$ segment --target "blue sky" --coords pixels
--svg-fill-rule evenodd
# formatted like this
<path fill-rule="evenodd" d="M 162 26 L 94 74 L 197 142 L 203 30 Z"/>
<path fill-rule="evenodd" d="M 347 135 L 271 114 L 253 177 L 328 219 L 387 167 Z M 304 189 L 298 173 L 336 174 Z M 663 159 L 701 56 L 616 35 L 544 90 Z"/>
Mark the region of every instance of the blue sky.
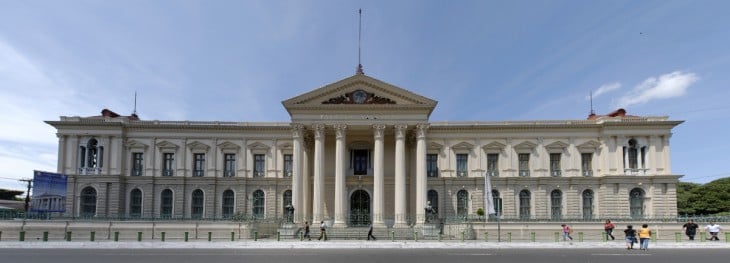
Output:
<path fill-rule="evenodd" d="M 726 135 L 730 134 L 730 88 L 730 21 L 728 1 L 416 1 L 64 1 L 20 1 L 0 0 L 0 183 L 0 188 L 22 189 L 24 185 L 13 179 L 31 178 L 34 170 L 56 171 L 57 141 L 54 129 L 42 122 L 65 116 L 97 116 L 104 107 L 125 115 L 133 112 L 134 92 L 138 94 L 137 112 L 145 120 L 289 121 L 281 104 L 283 100 L 353 75 L 357 66 L 358 8 L 363 8 L 362 61 L 365 74 L 439 101 L 431 121 L 478 120 L 482 121 L 584 119 L 589 112 L 588 93 L 594 91 L 593 108 L 601 115 L 623 106 L 632 115 L 669 116 L 686 122 L 675 129 L 671 142 L 673 173 L 685 175 L 680 181 L 703 183 L 729 175 Z"/>

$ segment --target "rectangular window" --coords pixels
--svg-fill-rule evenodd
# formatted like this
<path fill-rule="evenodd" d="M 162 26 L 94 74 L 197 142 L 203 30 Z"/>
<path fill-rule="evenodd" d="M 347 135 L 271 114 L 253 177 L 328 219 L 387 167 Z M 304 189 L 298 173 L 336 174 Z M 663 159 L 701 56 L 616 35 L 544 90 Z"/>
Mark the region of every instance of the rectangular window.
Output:
<path fill-rule="evenodd" d="M 581 163 L 582 175 L 585 176 L 591 176 L 593 175 L 592 166 L 592 153 L 582 153 L 581 156 Z"/>
<path fill-rule="evenodd" d="M 290 177 L 292 176 L 293 166 L 293 156 L 290 154 L 285 154 L 284 157 L 284 177 Z"/>
<path fill-rule="evenodd" d="M 174 153 L 163 153 L 162 175 L 163 176 L 171 176 L 173 175 L 174 159 Z"/>
<path fill-rule="evenodd" d="M 254 167 L 253 176 L 256 177 L 263 177 L 265 174 L 265 155 L 261 154 L 254 154 Z"/>
<path fill-rule="evenodd" d="M 436 154 L 427 154 L 427 176 L 430 177 L 438 177 L 438 155 Z"/>
<path fill-rule="evenodd" d="M 487 174 L 490 176 L 497 176 L 499 175 L 498 158 L 499 154 L 487 154 Z"/>
<path fill-rule="evenodd" d="M 205 154 L 201 153 L 196 153 L 194 154 L 193 171 L 193 177 L 202 177 L 204 176 L 205 158 Z"/>
<path fill-rule="evenodd" d="M 142 175 L 143 165 L 143 153 L 135 152 L 137 153 L 132 153 L 132 176 L 140 176 Z"/>
<path fill-rule="evenodd" d="M 550 161 L 550 172 L 551 176 L 555 176 L 556 177 L 561 176 L 561 164 L 560 166 L 561 160 L 561 154 L 559 153 L 550 153 L 549 157 Z"/>
<path fill-rule="evenodd" d="M 236 155 L 234 154 L 224 154 L 224 177 L 231 177 L 235 176 L 236 164 Z"/>
<path fill-rule="evenodd" d="M 519 176 L 527 177 L 530 176 L 530 172 L 529 165 L 530 154 L 526 153 L 520 153 L 519 155 L 518 153 L 519 169 Z"/>
<path fill-rule="evenodd" d="M 460 177 L 466 176 L 468 175 L 467 171 L 468 163 L 468 154 L 457 154 L 456 156 L 457 176 Z"/>

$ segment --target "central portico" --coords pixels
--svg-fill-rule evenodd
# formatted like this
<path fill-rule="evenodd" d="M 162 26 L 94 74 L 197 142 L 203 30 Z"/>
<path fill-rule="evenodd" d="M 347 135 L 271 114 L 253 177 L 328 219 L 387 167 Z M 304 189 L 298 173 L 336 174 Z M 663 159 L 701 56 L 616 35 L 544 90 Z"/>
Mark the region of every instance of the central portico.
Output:
<path fill-rule="evenodd" d="M 386 220 L 392 220 L 394 225 L 405 225 L 414 214 L 418 223 L 423 222 L 425 212 L 417 207 L 426 207 L 426 137 L 430 115 L 438 102 L 359 73 L 353 76 L 287 100 L 282 103 L 291 116 L 293 140 L 292 205 L 301 209 L 295 210 L 295 221 L 301 221 L 309 217 L 314 222 L 333 219 L 334 227 L 367 225 L 370 219 L 377 226 L 384 226 Z"/>

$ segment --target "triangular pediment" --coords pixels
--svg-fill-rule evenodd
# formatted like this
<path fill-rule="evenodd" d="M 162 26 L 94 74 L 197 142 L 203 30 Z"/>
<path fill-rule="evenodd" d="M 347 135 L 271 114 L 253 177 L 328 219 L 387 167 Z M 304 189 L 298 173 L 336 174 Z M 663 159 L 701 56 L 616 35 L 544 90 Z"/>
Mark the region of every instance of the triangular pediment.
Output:
<path fill-rule="evenodd" d="M 248 144 L 248 148 L 254 150 L 266 150 L 270 149 L 270 146 L 266 144 L 259 142 L 253 142 L 255 143 Z"/>
<path fill-rule="evenodd" d="M 430 142 L 428 146 L 428 149 L 431 150 L 439 150 L 444 147 L 440 144 L 435 142 Z"/>
<path fill-rule="evenodd" d="M 210 146 L 201 142 L 198 141 L 194 141 L 189 143 L 186 146 L 192 150 L 202 150 L 207 151 L 210 147 Z"/>
<path fill-rule="evenodd" d="M 506 146 L 507 145 L 500 142 L 494 141 L 483 146 L 484 149 L 489 150 L 501 150 L 505 148 Z"/>
<path fill-rule="evenodd" d="M 164 141 L 157 142 L 156 146 L 159 148 L 164 149 L 176 149 L 179 147 L 178 145 L 173 143 L 169 141 L 163 140 Z"/>
<path fill-rule="evenodd" d="M 240 147 L 239 145 L 229 141 L 225 141 L 223 142 L 218 144 L 218 147 L 222 149 L 231 149 L 236 150 L 240 149 Z"/>
<path fill-rule="evenodd" d="M 537 145 L 536 143 L 529 141 L 525 141 L 523 142 L 518 144 L 513 147 L 516 149 L 534 149 Z"/>
<path fill-rule="evenodd" d="M 460 149 L 471 150 L 474 146 L 473 144 L 466 142 L 461 142 L 457 144 L 452 146 L 453 149 Z"/>
<path fill-rule="evenodd" d="M 545 146 L 546 148 L 559 149 L 563 149 L 568 147 L 570 145 L 566 143 L 561 141 L 557 141 L 552 143 L 551 143 Z"/>
<path fill-rule="evenodd" d="M 426 116 L 430 115 L 437 103 L 436 101 L 425 97 L 404 89 L 368 76 L 363 74 L 358 74 L 283 101 L 282 103 L 289 113 L 293 116 L 299 112 L 306 111 L 308 112 L 320 110 L 325 113 L 335 110 L 342 110 L 367 112 L 374 108 L 385 111 L 392 110 L 415 110 L 424 112 Z"/>
<path fill-rule="evenodd" d="M 590 140 L 577 146 L 580 149 L 596 149 L 600 147 L 601 145 L 600 143 L 594 140 Z"/>
<path fill-rule="evenodd" d="M 126 147 L 131 148 L 147 148 L 148 146 L 148 145 L 137 140 L 135 140 L 131 139 L 133 140 L 128 140 L 125 144 Z"/>

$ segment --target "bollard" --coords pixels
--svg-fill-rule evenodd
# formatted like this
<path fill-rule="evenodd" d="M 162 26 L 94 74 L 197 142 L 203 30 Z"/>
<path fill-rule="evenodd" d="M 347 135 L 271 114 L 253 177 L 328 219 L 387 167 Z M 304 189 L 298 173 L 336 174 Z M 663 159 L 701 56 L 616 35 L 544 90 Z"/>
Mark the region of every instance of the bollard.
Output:
<path fill-rule="evenodd" d="M 141 242 L 142 238 L 142 232 L 137 232 L 137 241 L 140 242 Z"/>
<path fill-rule="evenodd" d="M 395 242 L 395 231 L 391 231 L 391 238 L 392 242 Z"/>
<path fill-rule="evenodd" d="M 578 240 L 579 242 L 583 242 L 584 238 L 584 233 L 582 232 L 578 232 Z"/>
<path fill-rule="evenodd" d="M 114 241 L 117 242 L 119 241 L 119 232 L 117 231 L 118 232 L 114 232 Z"/>
<path fill-rule="evenodd" d="M 559 232 L 554 232 L 554 238 L 555 242 L 559 242 L 560 238 L 560 236 Z"/>
<path fill-rule="evenodd" d="M 69 231 L 67 232 L 66 233 L 66 241 L 70 242 L 72 239 L 72 233 L 73 232 Z"/>
<path fill-rule="evenodd" d="M 326 230 L 323 234 L 324 240 L 327 241 L 327 233 Z"/>
<path fill-rule="evenodd" d="M 303 232 L 299 232 L 300 241 L 303 241 Z"/>
<path fill-rule="evenodd" d="M 19 241 L 25 241 L 25 231 L 20 231 L 19 234 Z"/>
<path fill-rule="evenodd" d="M 652 235 L 650 239 L 651 242 L 652 240 L 654 244 L 656 244 L 659 238 L 659 236 L 658 232 L 652 231 Z"/>
<path fill-rule="evenodd" d="M 510 242 L 512 241 L 512 234 L 513 233 L 509 232 L 507 234 L 507 241 Z"/>
<path fill-rule="evenodd" d="M 443 237 L 443 235 L 444 234 L 440 233 L 438 235 L 438 240 L 439 242 L 442 241 Z"/>
<path fill-rule="evenodd" d="M 681 233 L 679 232 L 675 232 L 675 242 L 680 242 L 681 240 Z"/>
<path fill-rule="evenodd" d="M 231 241 L 235 241 L 235 232 L 231 232 Z"/>
<path fill-rule="evenodd" d="M 0 242 L 2 239 L 2 231 L 0 231 Z"/>
<path fill-rule="evenodd" d="M 531 232 L 530 235 L 531 242 L 535 242 L 536 240 L 536 234 L 535 232 Z"/>
<path fill-rule="evenodd" d="M 189 232 L 184 232 L 184 241 L 187 242 L 188 242 L 189 236 Z"/>
<path fill-rule="evenodd" d="M 484 234 L 484 241 L 487 242 L 488 242 L 488 238 L 489 234 L 490 233 L 486 232 Z"/>
<path fill-rule="evenodd" d="M 726 232 L 725 235 L 726 239 L 726 243 L 729 242 L 730 242 L 730 233 Z M 1 231 L 0 233 L 1 235 Z"/>
<path fill-rule="evenodd" d="M 414 241 L 416 241 L 417 243 L 418 239 L 418 232 L 416 231 L 414 231 Z"/>
<path fill-rule="evenodd" d="M 603 242 L 607 242 L 608 241 L 607 236 L 607 235 L 604 231 L 602 234 L 602 240 Z"/>
<path fill-rule="evenodd" d="M 705 242 L 706 238 L 706 233 L 704 232 L 700 232 L 700 242 Z"/>
<path fill-rule="evenodd" d="M 208 241 L 211 242 L 212 240 L 212 232 L 208 232 Z"/>
<path fill-rule="evenodd" d="M 277 231 L 277 241 L 280 241 L 280 231 Z"/>
<path fill-rule="evenodd" d="M 254 231 L 254 241 L 257 241 L 258 237 L 258 232 L 256 231 Z M 325 239 L 326 241 L 326 238 Z"/>
<path fill-rule="evenodd" d="M 461 242 L 464 242 L 465 238 L 465 232 L 463 231 L 461 231 Z"/>
<path fill-rule="evenodd" d="M 165 242 L 166 232 L 161 232 L 161 241 L 164 242 Z"/>
<path fill-rule="evenodd" d="M 95 241 L 95 231 L 91 231 L 90 234 L 90 241 L 93 242 Z"/>
<path fill-rule="evenodd" d="M 49 235 L 48 231 L 44 231 L 46 232 L 43 232 L 43 241 L 46 242 L 48 241 L 48 233 Z"/>

